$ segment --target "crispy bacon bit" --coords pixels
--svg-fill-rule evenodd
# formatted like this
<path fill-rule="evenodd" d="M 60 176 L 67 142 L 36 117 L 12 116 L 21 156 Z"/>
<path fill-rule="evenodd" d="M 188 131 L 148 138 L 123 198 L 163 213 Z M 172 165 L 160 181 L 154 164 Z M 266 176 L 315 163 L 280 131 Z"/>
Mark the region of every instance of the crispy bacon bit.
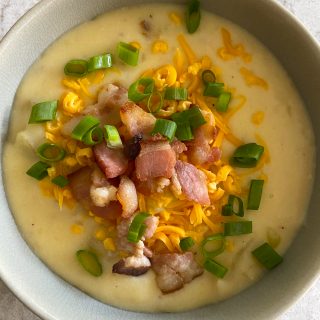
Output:
<path fill-rule="evenodd" d="M 144 223 L 146 226 L 147 227 L 143 235 L 144 239 L 150 239 L 154 234 L 156 230 L 159 223 L 159 218 L 155 216 L 150 216 L 145 219 Z"/>
<path fill-rule="evenodd" d="M 98 96 L 98 101 L 96 104 L 89 106 L 84 110 L 83 114 L 89 114 L 99 116 L 99 114 L 116 109 L 118 109 L 124 104 L 128 101 L 128 94 L 127 89 L 113 84 L 106 84 L 101 90 Z"/>
<path fill-rule="evenodd" d="M 121 107 L 120 112 L 120 116 L 122 121 L 126 127 L 129 133 L 132 137 L 141 133 L 147 135 L 151 132 L 154 126 L 156 119 L 153 115 L 145 111 L 133 102 L 128 101 Z"/>
<path fill-rule="evenodd" d="M 118 202 L 112 201 L 105 206 L 101 207 L 95 205 L 91 198 L 90 191 L 92 183 L 98 185 L 102 186 L 106 186 L 108 183 L 108 181 L 102 180 L 97 181 L 97 175 L 93 174 L 93 170 L 89 167 L 84 167 L 73 173 L 68 176 L 69 181 L 71 190 L 74 197 L 78 202 L 82 204 L 85 209 L 89 210 L 96 215 L 105 219 L 114 220 L 119 217 L 122 211 L 120 204 Z"/>
<path fill-rule="evenodd" d="M 216 135 L 216 128 L 209 124 L 205 124 L 195 130 L 194 135 L 194 140 L 188 144 L 188 156 L 191 162 L 195 165 L 202 165 L 211 164 L 221 159 L 221 150 L 215 147 L 211 147 L 210 144 L 215 139 Z"/>
<path fill-rule="evenodd" d="M 122 174 L 124 174 L 128 167 L 128 159 L 124 156 L 123 149 L 114 149 L 108 148 L 105 142 L 94 146 L 93 151 L 97 163 L 102 171 L 103 171 L 107 178 L 114 178 Z"/>
<path fill-rule="evenodd" d="M 178 179 L 178 177 L 176 171 L 175 169 L 171 178 L 171 189 L 175 196 L 177 197 L 181 195 L 182 191 L 181 185 Z"/>
<path fill-rule="evenodd" d="M 117 197 L 122 206 L 123 210 L 122 216 L 123 218 L 127 218 L 131 217 L 138 208 L 138 199 L 136 189 L 134 183 L 126 176 L 122 176 L 121 179 L 117 195 Z"/>
<path fill-rule="evenodd" d="M 173 173 L 174 168 L 176 161 L 176 156 L 170 145 L 167 140 L 159 140 L 155 141 L 152 139 L 141 142 L 141 150 L 138 156 L 135 161 L 136 167 L 136 174 L 137 178 L 141 181 L 147 181 L 147 180 L 159 177 L 164 177 L 170 179 Z"/>
<path fill-rule="evenodd" d="M 144 244 L 141 240 L 136 244 L 135 249 L 135 251 L 133 255 L 121 260 L 114 265 L 113 266 L 112 272 L 115 273 L 124 274 L 134 276 L 139 276 L 145 273 L 150 269 L 151 265 L 150 261 L 144 254 Z"/>
<path fill-rule="evenodd" d="M 182 254 L 172 253 L 155 255 L 152 259 L 152 267 L 156 274 L 156 279 L 158 286 L 163 293 L 169 293 L 180 289 L 187 283 L 191 282 L 195 277 L 199 276 L 203 273 L 203 269 L 195 262 L 193 254 L 190 252 Z"/>
<path fill-rule="evenodd" d="M 176 139 L 171 143 L 171 145 L 172 149 L 174 150 L 177 156 L 185 151 L 187 151 L 187 149 L 186 145 L 182 142 Z"/>
<path fill-rule="evenodd" d="M 197 202 L 202 205 L 209 205 L 210 203 L 206 181 L 206 177 L 205 177 L 204 173 L 199 170 L 191 164 L 178 160 L 175 166 L 177 177 L 181 186 L 182 191 L 186 196 L 189 200 Z"/>

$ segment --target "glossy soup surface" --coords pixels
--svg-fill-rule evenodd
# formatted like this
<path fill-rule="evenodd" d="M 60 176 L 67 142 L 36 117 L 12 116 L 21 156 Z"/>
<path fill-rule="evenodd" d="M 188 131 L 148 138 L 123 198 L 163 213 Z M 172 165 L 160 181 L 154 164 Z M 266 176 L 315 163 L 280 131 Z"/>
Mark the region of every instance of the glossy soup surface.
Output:
<path fill-rule="evenodd" d="M 50 46 L 27 73 L 17 93 L 12 113 L 9 136 L 5 147 L 4 166 L 8 199 L 17 223 L 25 239 L 35 252 L 52 270 L 72 284 L 103 302 L 127 309 L 152 312 L 159 311 L 180 311 L 223 300 L 237 293 L 257 280 L 265 270 L 252 258 L 251 251 L 265 241 L 271 232 L 282 239 L 276 249 L 281 255 L 285 252 L 303 221 L 310 194 L 314 164 L 314 146 L 312 130 L 302 102 L 286 73 L 268 50 L 252 36 L 239 27 L 210 13 L 203 12 L 200 27 L 193 36 L 186 33 L 183 21 L 180 25 L 173 22 L 169 15 L 174 12 L 183 17 L 185 8 L 172 5 L 153 4 L 146 6 L 127 8 L 107 13 L 70 31 Z M 92 235 L 97 227 L 97 223 L 79 208 L 72 211 L 64 207 L 61 211 L 54 200 L 43 195 L 35 180 L 24 173 L 38 159 L 30 144 L 37 144 L 37 129 L 26 126 L 32 105 L 41 101 L 54 100 L 61 96 L 64 89 L 61 84 L 64 65 L 69 59 L 86 58 L 108 51 L 114 53 L 118 42 L 138 41 L 142 46 L 139 65 L 133 68 L 117 63 L 117 72 L 107 72 L 104 82 L 109 83 L 116 81 L 127 87 L 147 69 L 170 63 L 178 46 L 177 37 L 182 32 L 198 57 L 208 55 L 220 70 L 224 82 L 246 98 L 245 104 L 231 119 L 229 123 L 233 133 L 242 140 L 249 142 L 255 141 L 256 134 L 263 138 L 268 148 L 271 160 L 263 169 L 263 173 L 267 178 L 259 212 L 250 211 L 246 212 L 246 219 L 253 221 L 254 230 L 252 234 L 238 237 L 233 249 L 224 253 L 218 260 L 232 270 L 221 280 L 206 272 L 178 291 L 164 296 L 157 287 L 154 273 L 150 271 L 141 277 L 131 277 L 112 273 L 111 269 L 117 258 L 110 256 L 101 247 L 95 246 L 105 271 L 101 277 L 96 278 L 85 272 L 75 258 L 75 251 L 95 245 L 92 241 Z M 218 57 L 217 50 L 222 47 L 221 27 L 229 30 L 235 43 L 241 43 L 252 56 L 252 61 L 248 63 L 238 56 L 226 61 Z M 269 84 L 267 88 L 260 85 L 248 85 L 239 70 L 244 67 L 251 70 Z M 165 40 L 169 48 L 167 53 L 152 53 L 152 43 L 158 39 Z M 142 35 L 140 21 L 144 19 L 150 22 L 152 29 L 148 36 Z M 252 115 L 262 111 L 265 116 L 260 125 L 252 123 Z M 83 224 L 83 233 L 76 235 L 69 230 L 73 224 Z M 227 158 L 233 150 L 232 146 L 225 142 L 223 156 Z M 27 136 L 20 133 L 27 129 Z"/>

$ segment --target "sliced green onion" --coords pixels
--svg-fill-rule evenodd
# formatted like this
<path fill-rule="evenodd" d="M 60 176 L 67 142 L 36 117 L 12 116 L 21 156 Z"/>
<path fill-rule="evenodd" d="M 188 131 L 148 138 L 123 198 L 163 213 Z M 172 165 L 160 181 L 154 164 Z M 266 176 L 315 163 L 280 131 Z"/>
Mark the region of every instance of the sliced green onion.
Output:
<path fill-rule="evenodd" d="M 228 202 L 227 204 L 222 207 L 222 215 L 225 216 L 230 216 L 234 214 L 238 216 L 243 217 L 244 215 L 244 208 L 242 199 L 238 197 L 233 195 L 229 195 Z M 234 203 L 236 199 L 237 205 L 237 212 L 235 209 L 235 205 Z"/>
<path fill-rule="evenodd" d="M 82 142 L 86 145 L 92 146 L 98 144 L 102 142 L 103 138 L 103 130 L 99 127 L 97 126 L 92 128 L 83 136 Z"/>
<path fill-rule="evenodd" d="M 54 177 L 51 181 L 51 182 L 57 185 L 62 188 L 69 184 L 69 180 L 65 177 L 61 175 L 60 175 L 56 177 Z"/>
<path fill-rule="evenodd" d="M 193 139 L 194 137 L 191 128 L 192 127 L 188 124 L 183 124 L 177 123 L 177 127 L 175 135 L 178 140 L 183 141 L 188 141 Z"/>
<path fill-rule="evenodd" d="M 112 67 L 112 55 L 107 53 L 106 54 L 95 56 L 90 58 L 88 64 L 88 72 L 91 72 L 102 69 L 106 69 Z"/>
<path fill-rule="evenodd" d="M 283 261 L 283 259 L 268 243 L 264 243 L 264 244 L 260 246 L 253 251 L 252 252 L 253 256 L 266 268 L 270 270 L 274 268 L 278 265 Z"/>
<path fill-rule="evenodd" d="M 232 166 L 244 168 L 249 168 L 254 167 L 256 166 L 264 151 L 264 147 L 255 143 L 250 143 L 241 146 L 236 149 L 231 159 L 230 158 L 230 163 Z"/>
<path fill-rule="evenodd" d="M 225 239 L 224 235 L 219 233 L 220 234 L 216 234 L 206 237 L 201 243 L 201 251 L 203 255 L 206 259 L 211 258 L 213 258 L 222 253 L 225 249 Z"/>
<path fill-rule="evenodd" d="M 229 103 L 231 99 L 231 93 L 227 92 L 224 92 L 219 95 L 218 100 L 216 106 L 217 111 L 222 112 L 226 112 L 228 109 Z"/>
<path fill-rule="evenodd" d="M 194 33 L 198 28 L 200 24 L 201 15 L 200 10 L 200 1 L 198 0 L 191 0 L 188 6 L 186 17 L 186 23 L 187 29 L 189 33 Z"/>
<path fill-rule="evenodd" d="M 30 167 L 26 173 L 28 175 L 40 181 L 48 175 L 47 169 L 51 166 L 41 161 L 39 161 Z"/>
<path fill-rule="evenodd" d="M 155 135 L 155 134 L 159 133 L 164 136 L 168 138 L 169 141 L 172 141 L 175 135 L 176 129 L 177 129 L 177 125 L 174 121 L 163 119 L 157 119 L 151 135 Z"/>
<path fill-rule="evenodd" d="M 45 161 L 54 162 L 62 160 L 65 156 L 66 153 L 64 149 L 63 149 L 57 145 L 52 143 L 44 143 L 37 148 L 37 153 L 40 158 Z"/>
<path fill-rule="evenodd" d="M 204 70 L 202 73 L 202 80 L 205 85 L 209 83 L 209 82 L 213 83 L 216 82 L 216 77 L 214 73 L 210 70 Z"/>
<path fill-rule="evenodd" d="M 100 123 L 100 121 L 96 118 L 92 116 L 88 115 L 82 119 L 81 120 L 73 130 L 71 136 L 73 139 L 77 140 L 82 141 L 87 132 L 91 129 L 99 125 Z"/>
<path fill-rule="evenodd" d="M 263 188 L 264 182 L 264 180 L 251 180 L 250 188 L 249 193 L 247 207 L 247 209 L 252 210 L 258 210 L 260 205 Z"/>
<path fill-rule="evenodd" d="M 119 148 L 123 148 L 123 144 L 122 143 L 121 138 L 118 131 L 116 127 L 111 125 L 106 125 L 104 126 L 105 130 L 105 139 L 109 148 L 113 148 L 115 149 Z"/>
<path fill-rule="evenodd" d="M 164 94 L 164 99 L 167 100 L 187 100 L 188 96 L 188 93 L 187 88 L 185 88 L 167 87 Z"/>
<path fill-rule="evenodd" d="M 152 92 L 154 93 L 151 93 L 148 99 L 147 103 L 147 107 L 150 113 L 155 114 L 159 112 L 162 109 L 163 105 L 163 97 L 161 93 L 157 92 Z M 154 101 L 158 96 L 159 100 L 154 103 Z"/>
<path fill-rule="evenodd" d="M 209 259 L 205 261 L 204 266 L 205 269 L 219 278 L 224 278 L 225 275 L 228 271 L 228 269 L 222 265 L 215 261 L 210 259 Z"/>
<path fill-rule="evenodd" d="M 139 54 L 139 49 L 127 43 L 121 42 L 120 42 L 117 47 L 117 52 L 118 56 L 122 61 L 131 66 L 135 66 L 138 64 Z"/>
<path fill-rule="evenodd" d="M 56 101 L 50 101 L 39 103 L 33 106 L 32 109 L 29 120 L 29 124 L 36 123 L 40 123 L 46 121 L 54 120 L 56 118 L 56 114 L 58 103 L 58 101 L 54 100 Z"/>
<path fill-rule="evenodd" d="M 145 219 L 151 215 L 145 212 L 139 212 L 134 218 L 129 228 L 128 234 L 127 236 L 127 240 L 130 242 L 136 243 L 140 240 L 144 233 L 146 228 L 146 226 L 144 223 Z"/>
<path fill-rule="evenodd" d="M 85 60 L 71 60 L 65 65 L 64 70 L 65 75 L 69 76 L 82 77 L 86 75 L 88 71 L 88 62 Z"/>
<path fill-rule="evenodd" d="M 177 123 L 178 125 L 181 124 L 189 125 L 190 126 L 194 129 L 206 123 L 206 121 L 203 116 L 198 106 L 193 106 L 190 108 L 182 112 L 179 112 L 172 114 L 171 119 Z"/>
<path fill-rule="evenodd" d="M 224 235 L 227 236 L 233 236 L 252 233 L 252 221 L 238 221 L 234 222 L 228 222 L 224 223 Z"/>
<path fill-rule="evenodd" d="M 203 96 L 209 96 L 216 97 L 220 96 L 221 92 L 222 94 L 224 90 L 224 83 L 210 82 L 209 81 L 206 85 L 205 90 L 204 88 Z"/>
<path fill-rule="evenodd" d="M 206 123 L 206 121 L 202 114 L 199 107 L 197 106 L 193 106 L 187 110 L 189 123 L 193 130 L 194 129 L 195 129 Z M 186 112 L 185 110 L 184 112 Z"/>
<path fill-rule="evenodd" d="M 130 85 L 128 91 L 128 97 L 130 101 L 137 102 L 141 101 L 146 98 L 147 98 L 153 93 L 154 87 L 154 80 L 151 78 L 141 78 Z"/>
<path fill-rule="evenodd" d="M 193 246 L 195 243 L 195 241 L 191 238 L 193 237 L 186 237 L 181 239 L 179 245 L 182 251 L 186 251 L 193 247 Z"/>
<path fill-rule="evenodd" d="M 83 268 L 92 275 L 96 277 L 97 277 L 101 276 L 103 272 L 101 263 L 99 261 L 97 257 L 93 252 L 86 250 L 80 250 L 76 252 L 76 255 L 77 259 Z"/>

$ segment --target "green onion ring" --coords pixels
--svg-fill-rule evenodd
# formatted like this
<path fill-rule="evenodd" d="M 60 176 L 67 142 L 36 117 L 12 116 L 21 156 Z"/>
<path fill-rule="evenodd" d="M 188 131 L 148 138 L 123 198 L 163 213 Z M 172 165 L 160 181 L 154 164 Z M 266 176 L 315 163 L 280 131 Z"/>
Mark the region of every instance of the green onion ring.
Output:
<path fill-rule="evenodd" d="M 159 112 L 162 108 L 163 106 L 163 95 L 158 92 L 154 92 L 150 94 L 148 99 L 147 102 L 147 107 L 150 113 L 155 114 Z M 156 96 L 158 96 L 160 99 L 159 103 L 156 105 L 156 109 L 152 104 L 152 99 Z"/>
<path fill-rule="evenodd" d="M 211 258 L 213 258 L 222 253 L 225 249 L 226 242 L 225 239 L 224 235 L 221 233 L 217 233 L 219 234 L 216 234 L 209 236 L 202 240 L 200 247 L 201 247 L 201 251 L 203 255 L 206 259 Z M 211 242 L 218 242 L 218 244 L 220 244 L 217 249 L 210 251 L 206 249 L 206 245 Z"/>
<path fill-rule="evenodd" d="M 101 143 L 103 139 L 103 130 L 98 126 L 91 128 L 84 136 L 82 140 L 82 141 L 85 145 L 92 146 Z"/>
<path fill-rule="evenodd" d="M 38 147 L 36 152 L 41 159 L 45 161 L 54 162 L 62 160 L 65 156 L 66 154 L 65 150 L 58 146 L 58 145 L 51 143 L 44 143 Z"/>
<path fill-rule="evenodd" d="M 71 60 L 65 65 L 64 70 L 65 75 L 70 76 L 81 77 L 85 76 L 88 72 L 88 63 L 86 60 L 74 59 L 76 60 Z"/>

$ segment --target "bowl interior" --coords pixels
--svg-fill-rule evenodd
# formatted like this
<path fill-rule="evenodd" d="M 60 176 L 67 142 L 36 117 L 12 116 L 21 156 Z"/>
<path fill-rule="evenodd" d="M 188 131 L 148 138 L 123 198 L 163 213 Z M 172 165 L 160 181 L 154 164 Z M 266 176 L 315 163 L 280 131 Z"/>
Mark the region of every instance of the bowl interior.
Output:
<path fill-rule="evenodd" d="M 297 299 L 308 287 L 319 273 L 320 257 L 320 234 L 318 230 L 320 226 L 320 204 L 318 200 L 320 187 L 319 166 L 316 171 L 314 190 L 306 220 L 299 233 L 286 255 L 285 261 L 277 270 L 266 275 L 260 282 L 234 297 L 224 302 L 192 311 L 184 314 L 142 314 L 124 311 L 102 304 L 76 289 L 51 272 L 31 251 L 20 235 L 8 207 L 2 183 L 1 182 L 0 202 L 2 210 L 2 222 L 0 226 L 0 275 L 15 294 L 35 312 L 46 319 L 64 320 L 69 319 L 115 319 L 178 319 L 182 317 L 186 319 L 269 319 L 275 317 Z M 242 26 L 263 42 L 276 56 L 281 62 L 294 82 L 304 101 L 313 125 L 317 146 L 320 140 L 320 110 L 318 106 L 320 95 L 318 75 L 320 74 L 320 50 L 318 44 L 292 16 L 271 0 L 247 0 L 211 1 L 202 1 L 205 8 Z M 5 140 L 11 108 L 17 88 L 23 76 L 29 67 L 46 48 L 65 31 L 108 10 L 125 5 L 148 2 L 143 0 L 132 1 L 128 0 L 69 0 L 43 1 L 22 18 L 0 44 L 0 80 L 2 91 L 0 97 L 1 149 Z M 177 3 L 184 3 L 184 0 L 176 0 Z"/>

